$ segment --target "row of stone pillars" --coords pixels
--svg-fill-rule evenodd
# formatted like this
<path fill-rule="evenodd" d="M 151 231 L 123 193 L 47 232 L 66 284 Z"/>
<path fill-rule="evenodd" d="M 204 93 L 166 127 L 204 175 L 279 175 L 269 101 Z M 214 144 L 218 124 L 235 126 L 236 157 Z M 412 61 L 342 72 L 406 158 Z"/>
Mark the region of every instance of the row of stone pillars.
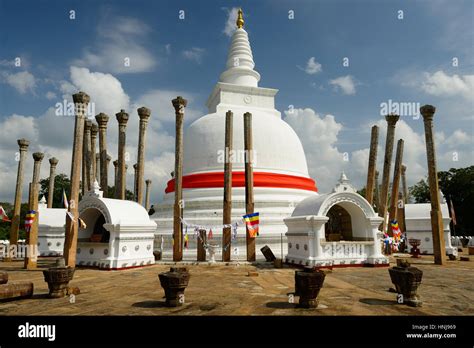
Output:
<path fill-rule="evenodd" d="M 175 197 L 173 219 L 173 261 L 182 261 L 183 253 L 183 226 L 182 222 L 183 216 L 183 192 L 182 183 L 183 161 L 183 132 L 184 110 L 187 105 L 187 100 L 179 96 L 171 101 L 175 110 L 176 122 L 175 155 L 174 185 L 175 193 Z M 247 112 L 244 116 L 245 171 L 245 183 L 246 213 L 250 214 L 254 212 L 253 182 L 253 168 L 251 155 L 253 150 L 252 141 L 252 114 Z M 232 210 L 232 164 L 229 158 L 231 156 L 225 156 L 224 173 L 223 221 L 223 224 L 231 224 Z M 232 150 L 233 126 L 233 114 L 230 110 L 226 113 L 225 128 L 225 153 L 229 154 Z M 231 228 L 224 228 L 222 240 L 222 260 L 226 262 L 231 260 L 230 254 Z M 251 238 L 248 230 L 246 227 L 246 241 L 247 261 L 255 261 L 256 256 L 255 249 L 255 238 Z M 197 260 L 203 260 L 203 248 L 198 246 L 198 251 Z M 200 230 L 201 236 L 201 240 L 206 241 L 206 236 Z"/>
<path fill-rule="evenodd" d="M 387 115 L 385 118 L 387 122 L 387 129 L 381 191 L 379 195 L 378 182 L 378 173 L 376 170 L 376 165 L 378 141 L 378 126 L 372 126 L 366 192 L 366 197 L 369 203 L 377 206 L 379 216 L 383 217 L 382 229 L 383 233 L 390 229 L 390 221 L 396 218 L 399 220 L 399 226 L 404 232 L 404 204 L 408 202 L 408 193 L 406 181 L 406 167 L 402 164 L 404 144 L 403 138 L 398 140 L 390 201 L 389 207 L 387 207 L 390 178 L 390 170 L 393 151 L 395 130 L 396 124 L 399 119 L 399 115 Z M 430 105 L 426 105 L 420 108 L 424 122 L 427 156 L 429 180 L 431 208 L 431 216 L 433 240 L 435 264 L 444 264 L 446 260 L 444 234 L 442 223 L 436 163 L 436 156 L 433 138 L 433 118 L 436 108 Z M 401 199 L 403 203 L 403 208 L 398 210 L 398 203 Z M 402 183 L 402 192 L 399 191 L 400 180 Z M 386 219 L 387 212 L 389 214 L 388 227 Z"/>
<path fill-rule="evenodd" d="M 110 117 L 103 112 L 95 116 L 98 125 L 93 124 L 91 120 L 86 120 L 85 115 L 90 98 L 86 93 L 80 92 L 73 95 L 76 112 L 72 163 L 71 168 L 71 198 L 66 219 L 66 235 L 64 247 L 64 257 L 68 266 L 75 267 L 78 229 L 78 209 L 77 205 L 78 199 L 80 169 L 82 164 L 83 193 L 91 188 L 94 180 L 99 180 L 105 198 L 108 196 L 108 169 L 111 158 L 107 153 L 107 125 Z M 115 198 L 125 199 L 126 187 L 126 174 L 127 166 L 125 162 L 126 128 L 129 116 L 123 109 L 115 115 L 119 125 L 118 158 L 117 162 L 114 161 L 115 171 Z M 142 107 L 137 110 L 140 118 L 140 126 L 138 150 L 137 174 L 135 178 L 136 193 L 135 200 L 142 205 L 145 149 L 146 131 L 148 120 L 151 114 L 150 108 Z M 99 136 L 99 154 L 95 155 L 95 147 L 97 132 Z M 147 197 L 146 208 L 149 209 L 149 190 L 151 182 L 147 180 Z"/>
<path fill-rule="evenodd" d="M 95 156 L 95 137 L 91 137 L 92 151 L 84 156 L 86 158 L 83 162 L 88 166 L 91 164 L 90 172 L 100 181 L 100 185 L 104 193 L 104 197 L 108 197 L 108 169 L 111 158 L 107 153 L 107 145 L 106 135 L 109 116 L 104 113 L 100 113 L 95 118 L 98 125 L 99 141 L 99 154 Z M 115 188 L 114 197 L 118 199 L 125 199 L 126 191 L 126 174 L 128 167 L 126 163 L 126 128 L 129 118 L 129 114 L 122 109 L 116 116 L 119 126 L 118 159 L 113 161 L 114 169 L 114 186 Z M 139 133 L 137 162 L 134 166 L 135 171 L 134 180 L 134 195 L 133 199 L 140 204 L 142 204 L 143 198 L 143 185 L 145 154 L 146 131 L 151 110 L 145 107 L 142 107 L 137 110 L 139 117 Z M 88 141 L 89 136 L 87 127 L 88 121 L 86 122 L 84 141 Z M 94 157 L 96 162 L 87 160 L 88 157 Z M 94 180 L 94 176 L 90 176 L 90 181 Z M 149 203 L 144 205 L 149 210 Z M 87 169 L 82 172 L 87 173 Z M 85 186 L 91 184 L 87 182 Z M 147 185 L 148 190 L 151 185 Z M 96 163 L 99 162 L 100 166 Z"/>
<path fill-rule="evenodd" d="M 102 112 L 96 116 L 97 125 L 86 119 L 85 114 L 90 98 L 87 94 L 80 92 L 73 95 L 76 114 L 75 121 L 74 140 L 72 152 L 70 200 L 66 220 L 66 235 L 64 247 L 64 257 L 68 266 L 75 267 L 78 227 L 78 204 L 81 171 L 82 167 L 82 191 L 90 190 L 95 179 L 100 177 L 101 186 L 105 197 L 108 192 L 108 165 L 111 159 L 107 153 L 106 130 L 109 117 Z M 14 206 L 10 235 L 10 245 L 17 245 L 19 233 L 21 204 L 25 159 L 29 143 L 27 139 L 19 139 L 18 143 L 20 150 Z M 26 241 L 27 249 L 37 246 L 39 217 L 38 203 L 40 168 L 44 154 L 36 151 L 33 155 L 34 163 L 33 178 L 30 185 L 28 205 L 30 210 L 35 211 L 36 215 Z M 140 127 L 138 151 L 137 175 L 135 176 L 136 194 L 135 200 L 141 204 L 143 193 L 144 158 L 147 121 L 151 113 L 149 109 L 143 107 L 138 109 L 140 120 Z M 118 190 L 120 199 L 125 199 L 125 129 L 128 115 L 123 109 L 116 115 L 119 123 L 119 171 Z M 54 157 L 49 160 L 50 164 L 50 173 L 48 193 L 48 208 L 51 208 L 53 203 L 54 185 L 58 160 Z M 25 268 L 32 269 L 36 267 L 36 254 L 29 252 L 25 258 Z M 150 194 L 151 180 L 146 180 L 147 189 L 146 194 L 146 209 L 150 208 Z M 95 155 L 97 133 L 99 136 L 99 154 Z"/>
<path fill-rule="evenodd" d="M 29 185 L 28 204 L 28 210 L 32 210 L 36 212 L 35 218 L 26 239 L 26 247 L 25 268 L 30 269 L 36 268 L 36 255 L 32 248 L 37 246 L 39 213 L 38 209 L 39 181 L 41 164 L 45 154 L 36 151 L 33 155 L 34 164 L 32 181 Z M 29 144 L 29 141 L 25 139 L 19 139 L 17 142 L 19 146 L 19 158 L 14 206 L 12 221 L 10 231 L 10 246 L 18 246 L 19 228 L 21 223 L 20 216 L 23 184 L 24 170 L 24 165 Z M 54 196 L 54 185 L 56 173 L 56 168 L 59 161 L 55 157 L 49 158 L 50 167 L 50 171 L 48 191 L 48 208 L 52 207 Z M 8 256 L 5 261 L 12 260 Z"/>

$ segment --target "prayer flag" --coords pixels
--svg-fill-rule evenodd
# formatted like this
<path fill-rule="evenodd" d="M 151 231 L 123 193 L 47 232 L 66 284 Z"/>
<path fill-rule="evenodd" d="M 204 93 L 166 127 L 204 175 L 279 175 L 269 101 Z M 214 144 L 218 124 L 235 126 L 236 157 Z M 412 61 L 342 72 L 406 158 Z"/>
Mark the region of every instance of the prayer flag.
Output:
<path fill-rule="evenodd" d="M 457 224 L 456 219 L 456 217 L 454 209 L 453 201 L 451 199 L 450 201 L 450 205 L 451 217 L 454 227 Z"/>
<path fill-rule="evenodd" d="M 86 229 L 87 227 L 87 226 L 83 219 L 79 218 L 79 227 L 83 229 Z"/>
<path fill-rule="evenodd" d="M 259 213 L 257 212 L 258 213 L 248 214 L 243 216 L 247 229 L 251 238 L 254 238 L 259 235 Z"/>
<path fill-rule="evenodd" d="M 211 228 L 208 235 L 208 239 L 213 239 L 213 235 L 212 230 Z"/>
<path fill-rule="evenodd" d="M 0 221 L 4 221 L 9 222 L 11 221 L 8 217 L 3 207 L 1 205 L 0 207 Z"/>
<path fill-rule="evenodd" d="M 36 213 L 34 210 L 31 210 L 27 212 L 25 220 L 25 230 L 28 234 L 30 232 L 31 226 L 32 226 L 35 219 Z"/>
<path fill-rule="evenodd" d="M 184 238 L 184 246 L 187 250 L 188 249 L 189 239 L 188 233 L 186 231 Z"/>
<path fill-rule="evenodd" d="M 63 190 L 63 198 L 62 196 L 63 204 L 64 208 L 68 209 L 69 207 L 69 206 L 66 193 L 64 189 Z"/>

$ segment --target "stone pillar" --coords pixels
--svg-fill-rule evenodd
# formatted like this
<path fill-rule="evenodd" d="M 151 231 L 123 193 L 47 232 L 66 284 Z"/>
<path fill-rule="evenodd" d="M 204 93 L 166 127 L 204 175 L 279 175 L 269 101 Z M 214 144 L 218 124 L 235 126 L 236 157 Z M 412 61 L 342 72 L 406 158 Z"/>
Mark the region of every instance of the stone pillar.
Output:
<path fill-rule="evenodd" d="M 118 174 L 118 160 L 114 160 L 113 162 L 114 168 L 114 198 L 118 198 L 118 190 L 117 186 Z"/>
<path fill-rule="evenodd" d="M 138 165 L 136 162 L 133 166 L 134 170 L 134 184 L 133 195 L 133 199 L 134 201 L 138 201 L 137 191 L 138 171 Z"/>
<path fill-rule="evenodd" d="M 254 213 L 254 209 L 253 178 L 253 147 L 252 124 L 252 114 L 247 111 L 244 115 L 244 137 L 245 159 L 245 192 L 246 214 Z M 248 230 L 246 226 L 246 245 L 247 261 L 252 262 L 256 260 L 256 238 L 251 238 Z"/>
<path fill-rule="evenodd" d="M 107 175 L 108 177 L 107 166 L 107 144 L 106 137 L 107 127 L 107 123 L 109 119 L 109 116 L 103 113 L 99 113 L 99 114 L 95 116 L 99 129 L 99 143 L 100 165 L 100 186 L 104 197 L 108 197 L 108 180 Z"/>
<path fill-rule="evenodd" d="M 83 151 L 83 166 L 82 170 L 83 180 L 82 190 L 83 196 L 85 192 L 90 191 L 92 186 L 91 179 L 91 162 L 90 155 L 91 133 L 92 122 L 86 118 L 84 128 Z"/>
<path fill-rule="evenodd" d="M 148 179 L 144 182 L 146 183 L 146 187 L 145 204 L 145 208 L 148 212 L 150 208 L 150 192 L 152 181 L 149 179 Z"/>
<path fill-rule="evenodd" d="M 376 208 L 377 206 L 377 212 L 380 208 L 380 199 L 379 180 L 379 171 L 375 171 L 375 180 L 374 197 L 374 201 Z"/>
<path fill-rule="evenodd" d="M 436 159 L 436 155 L 433 132 L 433 119 L 436 108 L 431 105 L 425 105 L 420 108 L 420 112 L 423 117 L 425 132 L 425 138 L 427 154 L 428 174 L 428 179 L 430 191 L 431 211 L 431 222 L 433 238 L 433 247 L 435 264 L 442 265 L 446 264 L 446 255 L 444 234 L 440 202 L 440 196 L 438 184 L 438 180 Z"/>
<path fill-rule="evenodd" d="M 41 163 L 44 157 L 44 154 L 40 152 L 33 153 L 34 165 L 32 182 L 30 188 L 30 193 L 29 210 L 34 210 L 36 214 L 35 218 L 29 232 L 26 236 L 27 253 L 24 260 L 24 268 L 29 269 L 35 269 L 37 265 L 37 255 L 35 251 L 37 247 L 38 239 L 38 223 L 40 216 L 39 217 L 38 206 L 39 182 Z"/>
<path fill-rule="evenodd" d="M 18 139 L 17 142 L 19 146 L 19 154 L 18 163 L 17 180 L 16 185 L 14 207 L 11 225 L 10 234 L 10 246 L 17 245 L 19 233 L 21 204 L 23 184 L 25 158 L 29 144 L 29 141 L 25 139 Z"/>
<path fill-rule="evenodd" d="M 397 147 L 395 163 L 393 179 L 392 184 L 392 189 L 390 198 L 389 219 L 389 223 L 397 217 L 397 208 L 398 202 L 399 190 L 401 175 L 401 168 L 403 156 L 404 144 L 403 138 L 398 140 Z M 391 228 L 389 228 L 389 235 L 393 235 L 392 234 Z"/>
<path fill-rule="evenodd" d="M 383 218 L 382 228 L 382 232 L 386 232 L 386 220 L 387 208 L 388 194 L 390 179 L 391 160 L 392 160 L 394 140 L 395 128 L 396 123 L 399 119 L 399 115 L 387 115 L 385 118 L 387 122 L 387 131 L 384 160 L 382 182 L 379 211 L 378 210 L 379 215 Z"/>
<path fill-rule="evenodd" d="M 128 170 L 128 164 L 125 164 L 124 178 L 124 190 L 125 194 L 124 192 L 124 198 L 122 199 L 126 199 L 126 177 Z"/>
<path fill-rule="evenodd" d="M 98 152 L 95 156 L 96 165 L 95 176 L 96 174 L 96 179 L 99 183 L 101 179 L 100 174 L 100 155 Z"/>
<path fill-rule="evenodd" d="M 110 155 L 107 154 L 106 159 L 106 164 L 107 176 L 108 178 L 108 174 L 111 160 L 112 159 Z"/>
<path fill-rule="evenodd" d="M 223 224 L 231 224 L 232 212 L 232 163 L 230 159 L 230 154 L 232 153 L 233 143 L 233 114 L 230 110 L 226 113 L 225 132 L 225 152 L 224 175 L 224 186 L 223 209 Z M 227 262 L 231 260 L 231 227 L 223 228 L 222 249 L 223 247 L 222 256 L 222 261 Z"/>
<path fill-rule="evenodd" d="M 96 142 L 98 130 L 98 127 L 96 123 L 92 123 L 91 132 L 91 149 L 90 153 L 91 163 L 91 187 L 95 181 L 96 180 L 100 180 L 98 176 L 97 175 L 97 165 L 96 146 Z"/>
<path fill-rule="evenodd" d="M 401 170 L 402 186 L 403 196 L 403 200 L 405 204 L 408 203 L 409 194 L 408 191 L 406 179 L 406 166 L 402 164 Z"/>
<path fill-rule="evenodd" d="M 398 198 L 398 202 L 399 204 L 397 207 L 397 218 L 399 226 L 400 231 L 403 233 L 406 231 L 405 226 L 405 205 L 404 198 L 402 192 L 399 192 Z"/>
<path fill-rule="evenodd" d="M 126 176 L 125 161 L 126 132 L 126 127 L 129 116 L 123 109 L 115 115 L 119 125 L 118 155 L 118 177 L 117 181 L 118 195 L 118 199 L 125 200 L 125 180 Z"/>
<path fill-rule="evenodd" d="M 83 137 L 85 113 L 90 100 L 90 97 L 85 92 L 80 92 L 73 95 L 73 99 L 75 106 L 75 113 L 76 111 L 75 122 L 74 139 L 72 151 L 71 176 L 71 189 L 69 207 L 67 212 L 71 213 L 66 215 L 66 228 L 64 248 L 64 258 L 67 266 L 75 267 L 76 260 L 78 229 L 78 214 L 79 184 L 80 178 L 82 153 L 83 147 Z M 101 137 L 101 143 L 105 143 L 105 126 L 103 129 L 103 134 Z"/>
<path fill-rule="evenodd" d="M 372 206 L 374 203 L 373 197 L 374 191 L 374 183 L 376 167 L 377 154 L 378 140 L 378 126 L 374 125 L 372 128 L 371 135 L 370 150 L 368 167 L 368 171 L 366 189 L 366 199 Z"/>
<path fill-rule="evenodd" d="M 56 174 L 55 176 L 56 167 L 58 163 L 58 159 L 54 157 L 53 157 L 49 159 L 50 167 L 49 187 L 48 192 L 48 197 L 47 206 L 48 208 L 52 208 L 53 204 L 54 194 L 55 178 Z"/>
<path fill-rule="evenodd" d="M 182 185 L 183 139 L 183 129 L 184 109 L 187 105 L 187 100 L 179 96 L 171 101 L 175 110 L 176 122 L 175 153 L 175 168 L 174 172 L 175 188 L 174 216 L 173 223 L 173 236 L 174 240 L 173 249 L 173 261 L 181 261 L 183 250 L 182 225 L 181 220 L 182 216 L 182 212 L 181 208 L 183 203 L 182 198 Z"/>
<path fill-rule="evenodd" d="M 145 107 L 142 107 L 137 110 L 140 118 L 139 129 L 138 152 L 137 162 L 136 187 L 136 201 L 140 204 L 142 204 L 143 198 L 143 183 L 144 177 L 145 155 L 146 135 L 146 131 L 149 118 L 151 114 L 151 110 Z"/>

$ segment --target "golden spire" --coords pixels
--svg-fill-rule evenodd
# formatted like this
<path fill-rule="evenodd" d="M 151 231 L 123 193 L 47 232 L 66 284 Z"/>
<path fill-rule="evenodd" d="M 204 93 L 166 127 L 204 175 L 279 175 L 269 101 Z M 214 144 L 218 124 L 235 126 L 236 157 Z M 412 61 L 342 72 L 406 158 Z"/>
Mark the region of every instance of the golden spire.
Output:
<path fill-rule="evenodd" d="M 242 9 L 239 9 L 238 12 L 238 17 L 236 23 L 236 24 L 238 28 L 242 28 L 244 25 L 243 13 Z"/>

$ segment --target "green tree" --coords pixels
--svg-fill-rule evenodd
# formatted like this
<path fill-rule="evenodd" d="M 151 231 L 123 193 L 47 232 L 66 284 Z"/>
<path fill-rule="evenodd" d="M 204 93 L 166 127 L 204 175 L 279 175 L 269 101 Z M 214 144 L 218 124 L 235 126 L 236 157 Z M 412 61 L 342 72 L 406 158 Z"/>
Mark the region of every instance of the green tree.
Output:
<path fill-rule="evenodd" d="M 52 208 L 63 208 L 63 190 L 65 191 L 69 200 L 70 194 L 70 179 L 64 174 L 59 174 L 55 176 L 54 185 L 53 201 Z M 40 198 L 44 195 L 47 200 L 49 192 L 49 176 L 48 178 L 40 180 L 41 189 L 39 194 Z"/>
<path fill-rule="evenodd" d="M 457 223 L 454 227 L 457 235 L 474 235 L 474 214 L 472 214 L 472 208 L 474 205 L 474 166 L 463 168 L 452 168 L 448 171 L 442 171 L 438 172 L 439 187 L 449 205 L 453 204 Z M 415 199 L 415 203 L 426 203 L 430 202 L 430 196 L 429 187 L 425 180 L 422 180 L 410 188 L 410 193 Z"/>
<path fill-rule="evenodd" d="M 108 186 L 108 197 L 110 198 L 114 198 L 115 196 L 115 186 Z M 125 200 L 133 200 L 134 196 L 133 192 L 127 189 L 126 188 L 125 196 Z"/>
<path fill-rule="evenodd" d="M 456 217 L 456 222 L 455 231 L 457 235 L 474 235 L 474 214 L 472 214 L 472 208 L 474 205 L 474 166 L 463 168 L 452 168 L 448 171 L 438 172 L 439 186 L 445 197 L 448 204 L 453 204 Z"/>
<path fill-rule="evenodd" d="M 24 223 L 27 211 L 29 210 L 27 203 L 22 203 L 20 213 L 20 221 L 19 238 L 23 240 L 26 236 L 26 233 L 24 229 Z M 4 239 L 8 240 L 10 238 L 10 234 L 11 222 L 0 221 L 0 239 Z M 8 217 L 12 220 L 13 214 L 13 205 L 7 202 L 0 202 L 0 204 L 4 209 Z"/>
<path fill-rule="evenodd" d="M 415 203 L 426 203 L 430 202 L 430 192 L 429 187 L 425 180 L 423 179 L 417 183 L 409 188 L 409 194 L 415 199 Z"/>

